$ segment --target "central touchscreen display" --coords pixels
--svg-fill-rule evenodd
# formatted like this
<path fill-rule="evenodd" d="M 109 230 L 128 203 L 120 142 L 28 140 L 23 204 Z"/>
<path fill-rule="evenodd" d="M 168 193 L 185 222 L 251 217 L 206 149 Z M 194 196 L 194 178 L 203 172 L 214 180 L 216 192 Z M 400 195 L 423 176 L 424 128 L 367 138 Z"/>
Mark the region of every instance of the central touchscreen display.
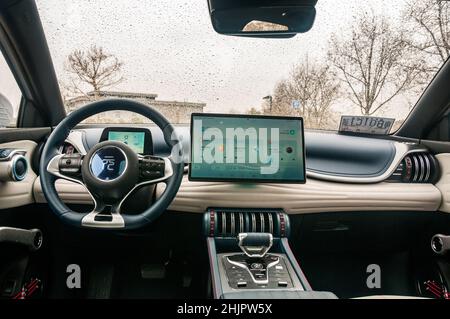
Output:
<path fill-rule="evenodd" d="M 305 183 L 305 166 L 303 122 L 301 118 L 294 117 L 255 116 L 210 114 L 199 113 L 192 115 L 191 124 L 191 160 L 189 174 L 189 180 L 214 181 L 244 181 L 290 183 Z"/>
<path fill-rule="evenodd" d="M 108 134 L 108 140 L 111 141 L 118 141 L 122 142 L 126 144 L 137 153 L 144 153 L 145 141 L 145 132 L 137 132 L 117 131 L 109 131 Z"/>

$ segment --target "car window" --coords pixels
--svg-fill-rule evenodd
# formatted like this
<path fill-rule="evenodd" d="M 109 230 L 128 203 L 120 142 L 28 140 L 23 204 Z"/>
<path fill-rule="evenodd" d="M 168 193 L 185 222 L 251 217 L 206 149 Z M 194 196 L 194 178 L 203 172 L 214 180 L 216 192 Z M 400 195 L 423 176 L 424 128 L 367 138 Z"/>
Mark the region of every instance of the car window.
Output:
<path fill-rule="evenodd" d="M 19 105 L 20 105 L 21 96 L 21 92 L 17 83 L 3 55 L 0 52 L 0 128 L 11 127 L 15 127 L 16 125 Z"/>

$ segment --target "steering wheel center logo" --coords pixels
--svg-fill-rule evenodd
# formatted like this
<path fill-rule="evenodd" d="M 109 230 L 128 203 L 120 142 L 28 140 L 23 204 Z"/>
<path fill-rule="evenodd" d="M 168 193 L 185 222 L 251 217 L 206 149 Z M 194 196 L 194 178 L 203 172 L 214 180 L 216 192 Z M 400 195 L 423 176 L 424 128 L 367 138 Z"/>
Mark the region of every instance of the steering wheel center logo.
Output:
<path fill-rule="evenodd" d="M 90 170 L 93 176 L 102 181 L 112 181 L 120 177 L 124 172 L 126 170 L 127 162 L 126 156 L 122 150 L 116 147 L 109 146 L 100 149 L 96 151 L 90 160 Z"/>

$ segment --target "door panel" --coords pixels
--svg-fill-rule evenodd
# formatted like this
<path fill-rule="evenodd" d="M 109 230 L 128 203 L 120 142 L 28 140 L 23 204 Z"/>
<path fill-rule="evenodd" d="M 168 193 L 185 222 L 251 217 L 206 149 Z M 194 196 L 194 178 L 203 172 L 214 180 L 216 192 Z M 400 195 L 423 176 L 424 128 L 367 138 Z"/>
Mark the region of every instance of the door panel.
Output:
<path fill-rule="evenodd" d="M 0 209 L 12 208 L 26 205 L 34 203 L 33 186 L 37 176 L 36 172 L 34 172 L 31 166 L 32 159 L 37 145 L 37 142 L 26 140 L 0 144 L 0 149 L 9 148 L 26 151 L 25 156 L 28 162 L 28 172 L 24 180 L 18 182 L 12 181 L 4 182 L 0 182 Z"/>

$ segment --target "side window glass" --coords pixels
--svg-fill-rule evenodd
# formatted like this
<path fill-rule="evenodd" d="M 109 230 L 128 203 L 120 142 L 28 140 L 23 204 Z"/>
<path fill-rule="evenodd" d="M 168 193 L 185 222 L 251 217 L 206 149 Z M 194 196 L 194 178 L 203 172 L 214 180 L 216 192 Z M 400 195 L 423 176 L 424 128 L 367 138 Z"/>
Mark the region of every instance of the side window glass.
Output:
<path fill-rule="evenodd" d="M 0 128 L 11 127 L 16 127 L 18 111 L 22 94 L 18 85 L 3 55 L 0 52 Z"/>

